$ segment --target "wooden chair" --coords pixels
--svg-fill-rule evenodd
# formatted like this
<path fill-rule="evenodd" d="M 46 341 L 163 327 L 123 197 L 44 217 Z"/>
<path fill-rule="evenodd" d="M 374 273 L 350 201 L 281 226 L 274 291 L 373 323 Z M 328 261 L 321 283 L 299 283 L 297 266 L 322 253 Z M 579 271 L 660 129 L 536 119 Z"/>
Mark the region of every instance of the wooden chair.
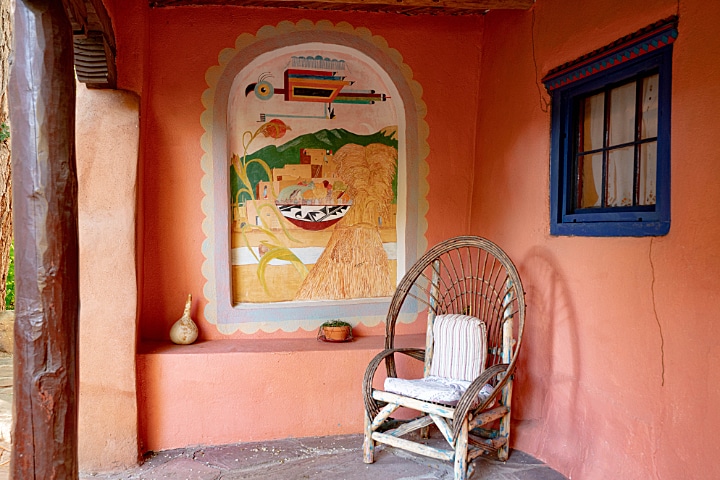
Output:
<path fill-rule="evenodd" d="M 363 382 L 365 412 L 364 463 L 373 463 L 376 442 L 435 458 L 454 462 L 454 480 L 467 479 L 472 473 L 472 460 L 484 453 L 496 453 L 501 462 L 508 458 L 513 374 L 522 338 L 525 314 L 524 292 L 517 270 L 509 258 L 497 245 L 482 237 L 464 236 L 447 240 L 435 246 L 422 256 L 403 278 L 396 290 L 387 315 L 385 349 L 372 360 L 366 371 Z M 427 337 L 425 349 L 394 347 L 396 324 L 401 315 L 427 312 Z M 397 379 L 395 354 L 401 354 L 424 362 L 423 378 L 415 380 Z M 419 442 L 417 436 L 405 438 L 417 429 L 426 438 L 430 425 L 435 425 L 447 442 L 449 448 L 437 448 Z M 377 369 L 383 361 L 386 365 L 387 379 L 383 390 L 373 388 L 373 380 Z M 390 417 L 401 406 L 418 412 L 418 417 L 408 421 L 396 420 Z M 436 387 L 442 389 L 446 383 L 451 384 L 451 395 L 436 395 Z"/>

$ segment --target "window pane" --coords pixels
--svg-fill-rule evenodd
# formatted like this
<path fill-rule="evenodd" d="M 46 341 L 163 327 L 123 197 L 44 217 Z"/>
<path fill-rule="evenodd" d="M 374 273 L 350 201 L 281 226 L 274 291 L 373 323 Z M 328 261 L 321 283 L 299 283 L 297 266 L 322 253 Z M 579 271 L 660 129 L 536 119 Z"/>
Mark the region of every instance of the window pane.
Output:
<path fill-rule="evenodd" d="M 657 137 L 658 105 L 658 83 L 659 75 L 655 74 L 642 80 L 642 97 L 641 115 L 642 113 L 640 138 L 643 139 Z"/>
<path fill-rule="evenodd" d="M 578 133 L 578 138 L 579 152 L 601 149 L 603 146 L 604 103 L 605 96 L 604 92 L 582 99 L 581 109 Z"/>
<path fill-rule="evenodd" d="M 640 145 L 640 166 L 639 189 L 639 205 L 655 205 L 656 201 L 657 158 L 657 142 Z"/>
<path fill-rule="evenodd" d="M 609 146 L 617 145 L 634 141 L 635 123 L 635 91 L 636 85 L 634 82 L 616 88 L 610 91 L 610 97 Z"/>
<path fill-rule="evenodd" d="M 602 190 L 602 154 L 598 153 L 592 155 L 580 156 L 578 160 L 578 168 L 580 185 L 578 185 L 578 200 L 579 208 L 601 207 L 601 202 L 600 193 Z"/>
<path fill-rule="evenodd" d="M 607 186 L 606 196 L 608 207 L 625 206 L 631 206 L 633 202 L 634 157 L 634 147 L 631 146 L 610 151 L 608 157 Z"/>

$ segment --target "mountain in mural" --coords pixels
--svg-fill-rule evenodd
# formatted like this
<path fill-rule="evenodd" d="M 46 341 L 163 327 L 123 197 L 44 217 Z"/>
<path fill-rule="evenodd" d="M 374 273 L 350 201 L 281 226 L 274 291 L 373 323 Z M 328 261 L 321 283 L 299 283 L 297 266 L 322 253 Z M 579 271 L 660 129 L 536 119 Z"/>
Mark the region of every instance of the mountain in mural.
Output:
<path fill-rule="evenodd" d="M 325 129 L 299 136 L 280 146 L 269 145 L 247 156 L 247 161 L 254 159 L 262 159 L 271 168 L 281 168 L 287 165 L 300 163 L 300 149 L 324 149 L 335 152 L 345 144 L 354 144 L 365 146 L 375 143 L 391 146 L 397 149 L 398 143 L 395 127 L 387 127 L 371 135 L 359 135 L 343 129 Z M 248 176 L 254 189 L 258 182 L 268 180 L 265 170 L 259 165 L 251 163 L 248 167 Z M 240 181 L 234 169 L 230 167 L 230 177 L 232 198 L 235 198 L 240 186 Z M 394 190 L 396 190 L 396 182 L 393 183 Z M 239 154 L 243 152 L 233 152 Z"/>

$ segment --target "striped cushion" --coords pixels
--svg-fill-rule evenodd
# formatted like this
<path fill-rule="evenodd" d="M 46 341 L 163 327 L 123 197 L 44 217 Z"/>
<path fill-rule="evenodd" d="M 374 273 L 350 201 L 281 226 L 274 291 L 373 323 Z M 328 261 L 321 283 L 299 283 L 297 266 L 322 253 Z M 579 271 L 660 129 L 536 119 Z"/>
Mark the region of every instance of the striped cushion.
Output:
<path fill-rule="evenodd" d="M 486 325 L 480 320 L 471 316 L 455 314 L 436 316 L 433 327 L 434 351 L 429 375 L 458 380 L 473 381 L 484 370 L 487 352 L 486 341 Z"/>

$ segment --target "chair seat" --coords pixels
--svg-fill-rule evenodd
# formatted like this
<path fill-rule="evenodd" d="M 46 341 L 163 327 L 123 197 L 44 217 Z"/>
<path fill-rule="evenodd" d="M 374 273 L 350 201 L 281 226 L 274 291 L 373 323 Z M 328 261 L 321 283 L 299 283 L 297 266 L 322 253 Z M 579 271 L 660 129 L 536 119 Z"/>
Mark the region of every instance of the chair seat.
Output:
<path fill-rule="evenodd" d="M 457 380 L 436 376 L 430 376 L 420 379 L 406 379 L 390 377 L 386 378 L 384 385 L 385 391 L 420 400 L 452 406 L 456 405 L 471 383 L 470 381 Z M 482 402 L 490 396 L 493 387 L 487 383 L 480 391 L 478 395 L 478 401 Z"/>

